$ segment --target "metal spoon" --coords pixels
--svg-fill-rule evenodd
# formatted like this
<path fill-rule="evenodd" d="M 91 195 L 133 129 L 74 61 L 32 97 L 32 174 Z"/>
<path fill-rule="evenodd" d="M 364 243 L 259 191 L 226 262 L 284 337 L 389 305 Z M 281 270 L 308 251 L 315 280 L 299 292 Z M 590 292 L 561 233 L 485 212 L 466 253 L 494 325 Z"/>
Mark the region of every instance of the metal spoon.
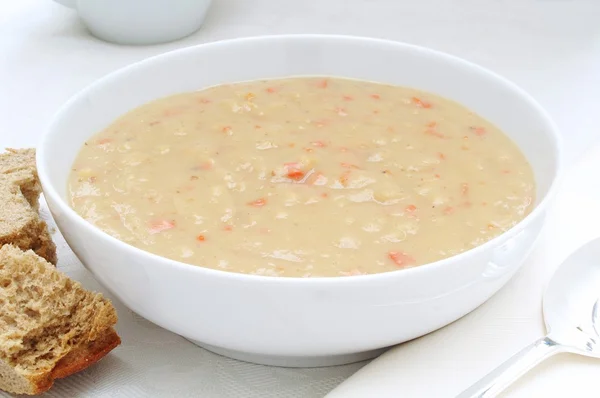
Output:
<path fill-rule="evenodd" d="M 547 335 L 520 351 L 482 379 L 457 396 L 458 398 L 483 397 L 487 398 L 496 396 L 517 379 L 543 360 L 557 353 L 566 352 L 600 358 L 600 322 L 599 318 L 600 280 L 600 238 L 589 242 L 570 255 L 554 274 L 545 292 L 543 303 L 543 310 L 547 331 Z"/>

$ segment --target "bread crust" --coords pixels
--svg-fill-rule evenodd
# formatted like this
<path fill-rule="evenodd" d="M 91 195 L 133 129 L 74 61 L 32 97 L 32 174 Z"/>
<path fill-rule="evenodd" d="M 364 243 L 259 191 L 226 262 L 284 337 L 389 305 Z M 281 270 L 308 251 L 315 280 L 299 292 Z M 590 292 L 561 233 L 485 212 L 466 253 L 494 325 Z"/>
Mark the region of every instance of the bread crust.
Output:
<path fill-rule="evenodd" d="M 94 341 L 82 345 L 73 350 L 59 361 L 51 371 L 30 378 L 31 388 L 30 395 L 36 395 L 41 394 L 47 391 L 52 387 L 54 380 L 64 378 L 81 371 L 96 363 L 100 360 L 121 343 L 121 339 L 113 328 L 109 327 L 103 335 Z"/>

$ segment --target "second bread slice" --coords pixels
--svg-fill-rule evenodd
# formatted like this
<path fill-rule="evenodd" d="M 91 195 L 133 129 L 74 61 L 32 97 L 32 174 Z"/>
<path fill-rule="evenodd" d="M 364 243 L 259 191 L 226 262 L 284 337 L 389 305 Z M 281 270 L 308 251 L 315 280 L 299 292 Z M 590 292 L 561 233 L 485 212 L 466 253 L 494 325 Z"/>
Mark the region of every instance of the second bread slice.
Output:
<path fill-rule="evenodd" d="M 101 358 L 119 344 L 120 340 L 113 327 L 117 321 L 116 311 L 110 302 L 101 295 L 90 292 L 58 271 L 49 263 L 31 251 L 24 252 L 11 245 L 4 245 L 0 251 L 0 389 L 19 394 L 37 394 L 48 390 L 52 385 L 54 379 L 64 377 L 83 369 Z"/>

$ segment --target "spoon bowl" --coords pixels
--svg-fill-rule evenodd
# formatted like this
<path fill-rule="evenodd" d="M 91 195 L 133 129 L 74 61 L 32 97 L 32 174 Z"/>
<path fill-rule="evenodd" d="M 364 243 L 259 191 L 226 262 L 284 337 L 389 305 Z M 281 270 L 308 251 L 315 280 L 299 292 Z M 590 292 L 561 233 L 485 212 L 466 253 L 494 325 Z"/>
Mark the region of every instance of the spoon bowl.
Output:
<path fill-rule="evenodd" d="M 557 353 L 566 352 L 600 358 L 600 320 L 598 316 L 600 295 L 600 237 L 585 244 L 567 258 L 558 268 L 547 287 L 543 302 L 543 311 L 547 331 L 547 335 L 520 351 L 486 376 L 460 394 L 456 398 L 487 397 L 494 397 L 533 367 L 545 359 Z"/>

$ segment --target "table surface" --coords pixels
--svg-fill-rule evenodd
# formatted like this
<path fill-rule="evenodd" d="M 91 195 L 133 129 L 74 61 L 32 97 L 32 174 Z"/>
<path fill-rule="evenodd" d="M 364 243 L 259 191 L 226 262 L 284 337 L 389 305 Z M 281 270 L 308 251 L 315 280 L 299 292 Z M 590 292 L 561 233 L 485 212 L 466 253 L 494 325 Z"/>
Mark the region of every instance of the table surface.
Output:
<path fill-rule="evenodd" d="M 113 45 L 91 37 L 74 12 L 47 0 L 0 1 L 0 105 L 0 145 L 7 147 L 35 146 L 53 114 L 70 96 L 100 77 L 128 64 L 165 51 L 216 40 L 264 34 L 307 33 L 347 34 L 385 38 L 426 46 L 454 54 L 489 68 L 514 81 L 533 95 L 553 116 L 564 136 L 565 164 L 580 181 L 569 200 L 585 200 L 587 193 L 576 189 L 587 181 L 584 176 L 597 156 L 588 155 L 584 168 L 580 160 L 587 149 L 600 145 L 600 136 L 596 129 L 600 123 L 600 0 L 433 0 L 407 1 L 383 0 L 301 0 L 215 0 L 202 29 L 182 40 L 162 45 L 139 47 Z M 365 368 L 334 391 L 333 396 L 368 396 L 376 385 L 395 387 L 389 380 L 403 380 L 405 396 L 450 396 L 543 331 L 539 304 L 543 285 L 560 259 L 592 232 L 582 226 L 587 217 L 576 218 L 578 223 L 555 209 L 553 231 L 548 232 L 532 260 L 495 298 L 472 314 L 439 332 L 402 346 Z M 544 384 L 544 391 L 556 391 L 560 383 L 586 386 L 581 376 L 572 371 L 562 374 L 559 368 L 570 366 L 557 359 L 542 369 L 555 377 L 542 377 L 538 371 L 510 390 L 510 396 L 529 396 Z M 600 369 L 589 361 L 579 361 L 573 366 L 589 376 L 589 368 Z M 565 225 L 588 234 L 557 234 Z M 588 396 L 600 396 L 600 392 L 587 385 Z M 469 322 L 479 326 L 474 329 L 464 327 Z M 446 340 L 450 335 L 456 340 L 450 343 Z M 387 391 L 393 397 L 399 391 Z"/>

